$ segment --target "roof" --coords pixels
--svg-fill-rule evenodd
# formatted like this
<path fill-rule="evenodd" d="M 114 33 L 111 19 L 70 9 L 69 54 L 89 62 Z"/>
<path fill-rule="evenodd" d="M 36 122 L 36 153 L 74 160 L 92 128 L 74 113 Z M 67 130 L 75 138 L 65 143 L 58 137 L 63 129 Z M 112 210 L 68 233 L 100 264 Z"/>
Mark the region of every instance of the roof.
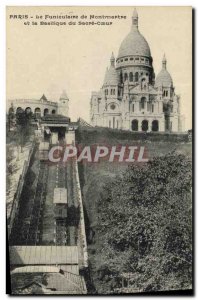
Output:
<path fill-rule="evenodd" d="M 137 28 L 132 28 L 132 29 L 122 42 L 120 47 L 119 50 L 118 58 L 124 57 L 127 56 L 132 56 L 136 55 L 150 57 L 151 55 L 150 47 L 149 46 L 146 40 Z"/>
<path fill-rule="evenodd" d="M 53 266 L 49 266 L 27 265 L 29 266 L 19 267 L 18 267 L 11 271 L 11 274 L 28 273 L 58 273 L 60 272 L 60 268 L 58 267 Z"/>
<path fill-rule="evenodd" d="M 54 188 L 54 194 L 53 203 L 56 204 L 67 204 L 67 189 L 65 188 Z"/>
<path fill-rule="evenodd" d="M 104 82 L 103 84 L 106 85 L 117 85 L 119 81 L 119 77 L 117 72 L 115 68 L 115 60 L 113 52 L 112 53 L 110 60 L 110 65 L 109 70 L 107 67 L 105 75 Z"/>
<path fill-rule="evenodd" d="M 69 100 L 69 99 L 65 90 L 64 89 L 60 97 L 60 101 L 62 99 Z"/>
<path fill-rule="evenodd" d="M 136 9 L 135 9 L 133 13 L 132 22 L 132 27 L 130 32 L 129 33 L 122 42 L 119 51 L 118 58 L 124 57 L 127 56 L 132 56 L 137 55 L 149 57 L 151 56 L 151 53 L 149 45 L 146 40 L 140 32 L 139 33 L 138 26 L 138 15 Z M 135 18 L 135 22 L 134 24 L 134 20 Z"/>
<path fill-rule="evenodd" d="M 13 265 L 50 265 L 63 264 L 61 265 L 70 264 L 78 264 L 78 247 L 76 246 L 11 246 L 10 249 L 10 264 Z"/>
<path fill-rule="evenodd" d="M 155 85 L 157 87 L 161 86 L 165 87 L 169 87 L 173 85 L 173 81 L 171 76 L 169 72 L 165 69 L 162 69 L 159 74 L 158 74 L 156 78 Z"/>
<path fill-rule="evenodd" d="M 155 85 L 157 87 L 163 86 L 164 87 L 169 87 L 173 85 L 173 81 L 171 76 L 169 72 L 168 72 L 166 68 L 167 62 L 165 55 L 165 53 L 162 60 L 162 68 L 160 72 L 159 73 L 156 78 Z"/>
<path fill-rule="evenodd" d="M 43 94 L 41 98 L 40 99 L 40 100 L 47 101 L 47 99 L 45 95 Z"/>
<path fill-rule="evenodd" d="M 34 273 L 24 274 L 12 274 L 11 279 L 13 292 L 17 294 L 41 294 L 40 286 L 43 290 L 43 294 L 57 294 L 61 293 L 66 294 L 86 294 L 86 288 L 83 276 L 81 276 L 70 273 L 65 272 L 61 273 L 52 272 L 47 274 L 43 273 L 39 274 Z M 34 288 L 37 286 L 39 288 Z"/>
<path fill-rule="evenodd" d="M 70 120 L 70 118 L 59 114 L 49 114 L 42 117 L 42 123 L 53 123 L 51 124 L 56 123 L 68 123 Z"/>
<path fill-rule="evenodd" d="M 119 80 L 118 81 L 119 77 L 118 79 L 118 74 L 114 66 L 111 65 L 108 70 L 108 68 L 107 67 L 105 75 L 104 82 L 103 84 L 106 85 L 117 85 Z"/>
<path fill-rule="evenodd" d="M 60 265 L 56 266 L 52 265 L 28 265 L 20 267 L 15 267 L 11 272 L 11 274 L 31 273 L 52 273 L 67 272 L 78 275 L 79 273 L 79 265 L 73 264 L 71 265 Z"/>

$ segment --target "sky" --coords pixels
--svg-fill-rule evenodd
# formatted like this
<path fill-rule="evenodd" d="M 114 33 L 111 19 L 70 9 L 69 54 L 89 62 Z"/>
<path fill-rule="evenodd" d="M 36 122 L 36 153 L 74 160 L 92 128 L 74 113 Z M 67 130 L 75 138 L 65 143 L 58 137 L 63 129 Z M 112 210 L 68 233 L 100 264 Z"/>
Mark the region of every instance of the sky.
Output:
<path fill-rule="evenodd" d="M 131 27 L 131 19 L 134 7 L 7 7 L 7 14 L 7 81 L 6 88 L 7 98 L 33 98 L 39 99 L 44 93 L 49 100 L 58 101 L 62 90 L 66 90 L 69 100 L 70 117 L 74 121 L 80 117 L 89 122 L 89 115 L 91 92 L 100 90 L 103 82 L 106 68 L 110 63 L 111 51 L 117 56 L 121 42 L 129 32 Z M 192 28 L 191 7 L 136 7 L 139 17 L 139 29 L 149 44 L 156 76 L 161 69 L 163 53 L 167 59 L 167 68 L 173 79 L 176 94 L 181 95 L 181 112 L 185 117 L 185 129 L 192 129 Z M 126 16 L 126 19 L 102 20 L 95 18 L 94 21 L 112 22 L 112 25 L 69 25 L 68 22 L 81 21 L 90 22 L 90 15 L 99 16 Z M 78 16 L 78 20 L 74 19 L 48 19 L 46 21 L 67 22 L 67 25 L 60 26 L 48 25 L 39 25 L 39 21 L 44 21 L 45 15 L 55 16 Z M 32 21 L 37 22 L 38 25 L 31 25 Z M 44 19 L 36 19 L 36 15 L 40 16 Z M 81 18 L 82 14 L 88 18 Z M 27 15 L 28 19 L 23 18 Z M 30 25 L 26 24 L 29 20 Z"/>

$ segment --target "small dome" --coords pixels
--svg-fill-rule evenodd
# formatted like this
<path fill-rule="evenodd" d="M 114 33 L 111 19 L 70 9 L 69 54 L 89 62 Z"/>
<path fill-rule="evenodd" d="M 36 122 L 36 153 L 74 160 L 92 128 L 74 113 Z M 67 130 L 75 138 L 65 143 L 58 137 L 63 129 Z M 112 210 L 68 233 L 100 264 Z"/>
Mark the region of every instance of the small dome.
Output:
<path fill-rule="evenodd" d="M 162 69 L 159 73 L 156 78 L 155 85 L 157 87 L 163 86 L 164 87 L 168 87 L 173 86 L 173 81 L 171 76 L 169 72 L 167 71 L 166 66 L 167 62 L 165 56 L 165 54 L 162 61 Z"/>
<path fill-rule="evenodd" d="M 104 81 L 104 85 L 117 85 L 118 83 L 118 75 L 115 68 L 116 67 L 110 66 L 110 68 L 106 70 L 105 78 Z"/>
<path fill-rule="evenodd" d="M 117 85 L 119 80 L 119 78 L 117 72 L 115 68 L 115 60 L 113 52 L 110 59 L 110 65 L 109 70 L 107 67 L 105 75 L 104 82 L 103 84 L 106 85 Z"/>
<path fill-rule="evenodd" d="M 155 85 L 157 87 L 161 86 L 168 87 L 172 86 L 173 84 L 172 78 L 170 74 L 166 69 L 162 69 L 158 75 L 157 74 Z"/>

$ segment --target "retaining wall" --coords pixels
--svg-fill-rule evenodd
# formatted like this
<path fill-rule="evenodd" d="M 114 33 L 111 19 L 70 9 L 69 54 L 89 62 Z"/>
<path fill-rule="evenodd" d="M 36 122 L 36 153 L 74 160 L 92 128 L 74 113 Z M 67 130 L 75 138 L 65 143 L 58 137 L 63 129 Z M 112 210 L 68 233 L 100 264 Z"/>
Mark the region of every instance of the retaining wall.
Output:
<path fill-rule="evenodd" d="M 16 217 L 18 213 L 19 201 L 24 184 L 25 179 L 30 163 L 33 153 L 35 149 L 35 145 L 33 141 L 27 160 L 24 161 L 23 169 L 21 174 L 19 178 L 16 194 L 15 192 L 14 197 L 12 204 L 10 215 L 7 220 L 8 222 L 8 239 L 9 237 L 11 232 L 15 217 Z"/>

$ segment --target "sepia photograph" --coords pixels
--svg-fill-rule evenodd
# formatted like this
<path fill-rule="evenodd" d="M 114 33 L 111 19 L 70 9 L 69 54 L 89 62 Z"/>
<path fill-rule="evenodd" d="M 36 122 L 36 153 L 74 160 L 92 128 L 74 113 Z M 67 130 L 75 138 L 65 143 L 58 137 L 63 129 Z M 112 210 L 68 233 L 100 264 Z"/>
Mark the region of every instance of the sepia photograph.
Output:
<path fill-rule="evenodd" d="M 6 191 L 7 283 L 6 293 L 12 295 L 182 295 L 193 295 L 193 189 L 192 185 L 193 101 L 193 10 L 190 6 L 28 6 L 6 6 Z"/>

